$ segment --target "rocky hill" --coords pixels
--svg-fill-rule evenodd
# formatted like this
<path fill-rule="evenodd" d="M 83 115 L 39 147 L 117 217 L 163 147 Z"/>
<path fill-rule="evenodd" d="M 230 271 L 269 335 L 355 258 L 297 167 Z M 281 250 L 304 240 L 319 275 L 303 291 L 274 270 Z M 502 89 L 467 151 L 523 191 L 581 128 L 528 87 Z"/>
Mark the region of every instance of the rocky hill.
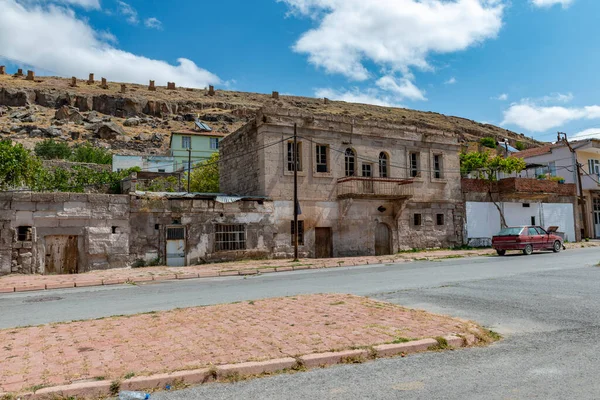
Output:
<path fill-rule="evenodd" d="M 539 142 L 520 134 L 487 124 L 482 124 L 463 118 L 448 116 L 437 113 L 350 103 L 305 97 L 270 95 L 219 90 L 215 91 L 185 88 L 169 89 L 157 86 L 155 91 L 149 90 L 148 86 L 108 82 L 104 88 L 99 81 L 89 85 L 86 80 L 79 80 L 74 88 L 71 80 L 54 77 L 38 77 L 32 80 L 10 75 L 0 75 L 0 133 L 2 138 L 10 138 L 31 147 L 44 138 L 54 138 L 72 143 L 87 141 L 123 154 L 163 154 L 168 148 L 170 131 L 192 128 L 194 119 L 198 116 L 217 132 L 231 133 L 253 118 L 257 110 L 266 105 L 301 109 L 318 114 L 332 114 L 353 116 L 358 119 L 377 120 L 438 129 L 456 133 L 465 142 L 477 141 L 482 137 L 508 138 L 512 145 L 521 140 L 528 148 L 538 146 Z"/>

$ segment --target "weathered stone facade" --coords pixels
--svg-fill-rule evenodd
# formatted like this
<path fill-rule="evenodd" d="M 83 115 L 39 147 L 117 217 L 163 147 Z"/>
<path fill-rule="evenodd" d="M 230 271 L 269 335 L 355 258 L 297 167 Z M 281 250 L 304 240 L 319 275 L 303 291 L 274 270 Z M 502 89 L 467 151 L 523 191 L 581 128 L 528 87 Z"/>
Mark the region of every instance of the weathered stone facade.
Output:
<path fill-rule="evenodd" d="M 277 232 L 275 256 L 289 255 L 292 250 L 291 221 L 293 217 L 293 157 L 289 154 L 295 123 L 298 127 L 299 161 L 298 176 L 299 200 L 304 231 L 304 244 L 300 248 L 301 254 L 320 257 L 317 244 L 325 237 L 332 242 L 330 256 L 372 255 L 382 251 L 389 253 L 411 248 L 448 247 L 462 244 L 464 210 L 460 185 L 458 140 L 454 134 L 376 121 L 358 121 L 348 117 L 329 115 L 315 115 L 294 110 L 276 109 L 264 109 L 253 122 L 225 138 L 221 144 L 221 191 L 269 197 L 275 201 Z M 390 245 L 378 250 L 377 230 L 389 236 Z M 353 171 L 348 171 L 346 151 L 353 152 Z M 380 167 L 380 156 L 386 159 L 384 168 Z"/>
<path fill-rule="evenodd" d="M 0 194 L 1 209 L 0 214 L 0 274 L 19 273 L 77 273 L 100 269 L 125 267 L 130 263 L 129 250 L 129 196 L 89 194 L 4 192 Z M 62 270 L 68 266 L 69 271 Z"/>

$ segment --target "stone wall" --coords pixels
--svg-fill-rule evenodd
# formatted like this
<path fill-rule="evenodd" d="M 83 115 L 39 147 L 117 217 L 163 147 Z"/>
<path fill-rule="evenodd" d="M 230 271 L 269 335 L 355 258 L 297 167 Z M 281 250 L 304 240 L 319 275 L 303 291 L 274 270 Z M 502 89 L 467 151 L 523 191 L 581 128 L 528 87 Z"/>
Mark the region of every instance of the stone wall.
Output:
<path fill-rule="evenodd" d="M 48 238 L 70 237 L 78 243 L 74 251 L 76 262 L 76 272 L 86 272 L 92 270 L 125 267 L 129 264 L 129 197 L 117 195 L 53 193 L 0 192 L 0 228 L 0 274 L 17 273 L 48 273 L 46 266 L 48 259 L 47 253 Z M 24 236 L 29 229 L 29 234 Z"/>
<path fill-rule="evenodd" d="M 219 145 L 220 149 L 220 191 L 224 193 L 233 193 L 247 195 L 264 195 L 261 182 L 264 178 L 262 159 L 262 154 L 259 150 L 263 142 L 263 138 L 259 137 L 252 124 L 249 124 L 244 127 L 232 135 L 227 136 L 222 139 Z"/>

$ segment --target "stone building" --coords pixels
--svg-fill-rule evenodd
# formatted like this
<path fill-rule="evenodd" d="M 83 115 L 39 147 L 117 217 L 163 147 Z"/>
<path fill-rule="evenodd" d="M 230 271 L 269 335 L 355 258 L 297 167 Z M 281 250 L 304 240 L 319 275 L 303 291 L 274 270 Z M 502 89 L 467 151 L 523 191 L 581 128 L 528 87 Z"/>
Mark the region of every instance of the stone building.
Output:
<path fill-rule="evenodd" d="M 464 212 L 459 169 L 459 143 L 456 135 L 441 131 L 334 115 L 317 115 L 297 110 L 267 108 L 260 111 L 255 120 L 223 139 L 221 145 L 221 191 L 267 197 L 273 200 L 276 229 L 274 257 L 284 257 L 292 252 L 293 182 L 294 168 L 298 169 L 299 205 L 301 211 L 299 227 L 300 252 L 305 256 L 319 257 L 391 254 L 401 249 L 448 247 L 462 244 Z M 297 124 L 297 148 L 293 144 L 294 124 Z"/>

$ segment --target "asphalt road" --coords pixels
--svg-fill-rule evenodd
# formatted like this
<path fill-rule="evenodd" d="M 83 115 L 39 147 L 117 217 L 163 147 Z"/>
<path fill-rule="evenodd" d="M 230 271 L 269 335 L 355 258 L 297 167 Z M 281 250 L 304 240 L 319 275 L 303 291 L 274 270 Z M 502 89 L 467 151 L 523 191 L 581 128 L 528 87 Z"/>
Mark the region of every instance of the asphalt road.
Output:
<path fill-rule="evenodd" d="M 548 253 L 531 256 L 489 257 L 311 271 L 267 275 L 247 278 L 226 278 L 163 283 L 150 285 L 81 289 L 0 296 L 0 326 L 5 327 L 181 307 L 304 293 L 333 292 L 355 293 L 431 311 L 474 320 L 504 335 L 504 340 L 488 347 L 414 355 L 403 358 L 378 360 L 358 365 L 347 365 L 289 375 L 282 375 L 232 384 L 211 384 L 174 392 L 156 393 L 152 399 L 400 399 L 600 399 L 600 381 L 597 376 L 600 366 L 600 268 L 594 266 L 600 259 L 600 249 L 568 250 L 557 255 Z"/>

